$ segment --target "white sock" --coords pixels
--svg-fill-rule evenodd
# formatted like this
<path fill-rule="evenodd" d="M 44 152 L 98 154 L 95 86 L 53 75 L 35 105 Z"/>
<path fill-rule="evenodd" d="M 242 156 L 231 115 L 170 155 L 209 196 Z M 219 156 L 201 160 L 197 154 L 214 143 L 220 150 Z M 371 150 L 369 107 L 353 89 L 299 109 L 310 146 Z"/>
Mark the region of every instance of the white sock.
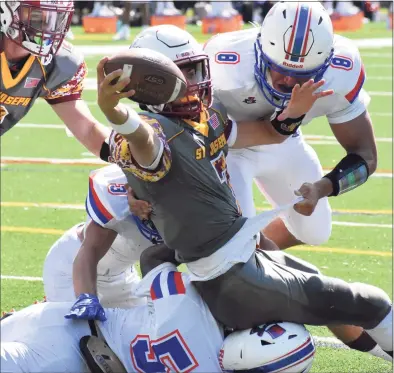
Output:
<path fill-rule="evenodd" d="M 379 345 L 376 345 L 372 350 L 368 351 L 368 353 L 376 357 L 381 358 L 387 361 L 392 362 L 393 362 L 393 358 L 385 352 L 382 349 Z"/>
<path fill-rule="evenodd" d="M 392 307 L 390 311 L 386 316 L 375 328 L 369 330 L 365 330 L 375 341 L 384 351 L 393 351 L 393 312 Z"/>

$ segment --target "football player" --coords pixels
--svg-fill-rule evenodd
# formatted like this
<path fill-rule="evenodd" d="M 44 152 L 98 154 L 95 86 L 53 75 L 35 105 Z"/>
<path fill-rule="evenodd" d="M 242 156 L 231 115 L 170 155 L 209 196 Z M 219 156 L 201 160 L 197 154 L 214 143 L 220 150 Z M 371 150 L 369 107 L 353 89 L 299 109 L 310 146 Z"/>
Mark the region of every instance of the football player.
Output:
<path fill-rule="evenodd" d="M 254 180 L 262 193 L 273 206 L 289 203 L 294 197 L 295 190 L 304 197 L 303 201 L 274 221 L 263 232 L 282 249 L 302 243 L 317 245 L 327 242 L 331 233 L 331 213 L 328 198 L 346 193 L 362 185 L 376 169 L 377 157 L 376 146 L 370 117 L 367 108 L 370 98 L 363 88 L 365 72 L 359 52 L 353 41 L 333 33 L 333 27 L 328 13 L 320 2 L 276 2 L 266 17 L 261 27 L 214 36 L 205 44 L 205 51 L 209 56 L 215 95 L 238 122 L 260 118 L 269 118 L 273 128 L 288 139 L 277 145 L 256 147 L 230 151 L 227 161 L 233 187 L 244 216 L 250 217 L 256 215 L 252 188 Z M 334 135 L 347 154 L 330 173 L 324 175 L 316 152 L 304 141 L 299 125 L 304 125 L 321 116 L 326 117 Z M 310 109 L 303 113 L 290 110 L 289 103 L 298 99 L 294 94 L 311 80 L 324 82 L 320 90 L 332 90 L 333 94 L 317 100 Z"/>
<path fill-rule="evenodd" d="M 130 214 L 127 201 L 126 178 L 124 174 L 118 166 L 112 165 L 91 172 L 89 176 L 88 193 L 86 199 L 86 208 L 88 216 L 87 222 L 75 225 L 56 241 L 49 251 L 44 263 L 43 278 L 46 300 L 52 302 L 66 302 L 77 301 L 71 311 L 78 312 L 80 317 L 103 319 L 101 306 L 127 308 L 140 303 L 143 299 L 134 296 L 132 289 L 138 283 L 140 279 L 134 264 L 138 261 L 143 250 L 152 245 L 161 243 L 162 239 L 150 221 L 142 221 Z M 83 305 L 87 293 L 94 301 L 87 307 Z M 84 307 L 84 311 L 79 310 Z"/>
<path fill-rule="evenodd" d="M 0 135 L 4 134 L 19 122 L 29 111 L 34 104 L 37 98 L 44 98 L 59 117 L 82 144 L 98 157 L 101 151 L 104 161 L 108 153 L 108 145 L 104 142 L 109 133 L 107 128 L 102 125 L 94 118 L 85 102 L 80 99 L 87 70 L 83 56 L 79 53 L 68 42 L 63 42 L 66 34 L 69 29 L 74 9 L 73 1 L 65 0 L 24 0 L 22 1 L 0 1 L 0 8 L 1 19 L 0 26 L 0 55 L 1 61 L 0 110 Z"/>
<path fill-rule="evenodd" d="M 289 323 L 274 323 L 235 333 L 224 339 L 224 330 L 216 321 L 192 284 L 187 274 L 178 272 L 172 263 L 174 254 L 170 250 L 171 262 L 165 262 L 162 257 L 169 254 L 162 251 L 141 258 L 141 269 L 145 276 L 138 285 L 137 293 L 148 300 L 148 304 L 127 309 L 105 309 L 108 321 L 95 323 L 78 320 L 66 320 L 63 316 L 71 304 L 46 302 L 28 307 L 1 321 L 1 370 L 8 373 L 31 372 L 53 373 L 74 372 L 137 372 L 142 373 L 172 371 L 181 372 L 220 372 L 224 370 L 242 369 L 247 370 L 256 368 L 268 371 L 280 368 L 282 372 L 307 372 L 312 364 L 315 350 L 312 338 L 303 326 Z"/>
<path fill-rule="evenodd" d="M 228 326 L 243 329 L 276 319 L 306 324 L 329 325 L 351 324 L 364 328 L 383 349 L 392 354 L 391 301 L 382 290 L 363 284 L 350 284 L 337 279 L 323 276 L 315 269 L 282 253 L 275 254 L 276 261 L 266 253 L 255 253 L 255 243 L 258 230 L 264 228 L 271 219 L 286 210 L 285 206 L 249 219 L 242 217 L 227 176 L 226 157 L 228 145 L 236 144 L 239 137 L 253 142 L 266 127 L 258 121 L 249 138 L 244 126 L 228 119 L 224 107 L 219 103 L 211 103 L 208 57 L 199 49 L 196 40 L 183 31 L 164 27 L 147 31 L 138 36 L 132 46 L 150 48 L 166 55 L 178 64 L 188 82 L 188 89 L 185 97 L 179 101 L 155 107 L 147 107 L 148 111 L 140 116 L 130 108 L 121 105 L 118 100 L 134 92 L 118 93 L 128 84 L 129 78 L 123 79 L 113 86 L 109 83 L 123 73 L 120 69 L 104 77 L 103 68 L 105 57 L 98 65 L 99 94 L 97 102 L 116 132 L 110 135 L 111 160 L 124 170 L 129 184 L 136 193 L 137 197 L 150 202 L 153 208 L 152 220 L 169 248 L 175 250 L 178 261 L 186 264 L 197 287 L 216 318 Z M 293 92 L 293 99 L 286 108 L 287 112 L 298 113 L 297 117 L 306 113 L 319 98 L 332 94 L 330 90 L 314 93 L 325 81 L 309 82 Z"/>
<path fill-rule="evenodd" d="M 368 352 L 373 355 L 379 356 L 387 359 L 387 356 L 363 329 L 353 326 L 341 326 L 339 327 L 331 325 L 330 329 L 334 334 L 351 348 L 361 351 Z M 241 117 L 241 120 L 237 122 L 238 126 L 237 140 L 234 147 L 234 144 L 228 143 L 232 146 L 233 152 L 237 152 L 234 149 L 241 139 L 247 139 L 250 133 L 253 137 L 254 141 L 258 142 L 264 140 L 267 145 L 270 140 L 274 144 L 277 139 L 279 143 L 281 139 L 276 136 L 283 136 L 272 129 L 275 127 L 267 120 L 258 122 L 259 129 L 256 132 L 254 125 L 256 122 L 251 119 L 257 118 L 258 114 L 254 112 L 254 115 Z M 163 39 L 164 35 L 168 35 L 168 38 L 174 37 L 182 35 L 182 31 L 173 26 L 159 26 L 161 27 L 152 28 L 144 31 L 139 35 L 136 38 L 133 44 L 138 46 L 142 44 L 143 47 L 149 47 L 149 45 L 153 45 L 156 50 L 160 50 L 160 45 L 157 45 L 157 39 Z M 312 99 L 316 100 L 316 97 L 310 96 L 306 100 L 305 94 L 303 97 L 300 93 L 309 85 L 305 84 L 293 94 L 293 99 L 292 103 L 293 107 L 293 114 L 294 112 L 294 103 L 298 102 L 298 106 L 302 107 L 307 104 L 312 106 L 311 101 Z M 143 217 L 148 218 L 151 212 L 151 205 L 142 203 L 139 199 L 141 210 L 136 210 L 135 205 L 136 201 L 132 202 L 134 206 L 132 208 L 135 213 Z M 258 156 L 259 152 L 256 150 L 267 149 L 271 151 L 276 148 L 278 152 L 281 149 L 278 145 L 270 145 L 262 148 L 260 147 L 251 149 L 249 154 Z M 294 211 L 286 210 L 282 212 L 282 217 L 285 216 L 297 218 L 304 224 L 307 220 L 304 220 L 303 217 Z M 304 143 L 300 137 L 295 140 L 289 139 L 285 142 L 298 145 L 302 144 L 301 149 L 312 149 Z M 276 249 L 278 247 L 269 240 L 263 240 L 261 245 L 265 250 Z M 232 104 L 228 104 L 233 115 L 237 116 L 237 113 L 246 114 L 245 108 L 240 107 L 239 110 L 232 110 Z M 226 82 L 230 84 L 235 79 L 243 88 L 241 81 L 241 75 L 231 78 L 229 77 Z M 275 173 L 273 168 L 272 173 L 273 178 L 278 173 L 279 177 L 283 177 L 283 173 L 277 172 L 278 168 L 275 168 Z M 264 164 L 267 169 L 271 168 L 270 164 L 275 161 L 273 158 L 271 163 L 267 159 Z M 156 111 L 164 110 L 168 116 L 168 105 L 167 108 L 152 108 Z M 303 157 L 312 153 L 308 152 L 297 152 L 298 155 Z M 249 169 L 245 164 L 241 170 L 243 172 L 248 172 Z M 332 97 L 328 94 L 330 91 L 329 89 L 321 92 L 327 96 Z M 224 64 L 222 70 L 216 72 L 216 74 L 227 71 Z M 176 53 L 168 55 L 175 60 L 177 59 Z M 174 206 L 177 206 L 178 201 L 177 198 L 174 202 Z M 187 231 L 181 230 L 183 232 L 187 235 L 191 233 Z M 223 100 L 228 99 L 228 97 L 224 94 Z M 315 167 L 319 163 L 312 162 Z M 235 173 L 235 181 L 237 184 L 237 176 Z M 262 128 L 264 131 L 260 136 L 258 131 L 261 133 Z M 301 112 L 294 116 L 296 117 L 300 116 Z M 236 124 L 233 120 L 233 127 L 235 128 Z M 237 191 L 243 194 L 243 189 Z M 214 86 L 214 93 L 218 92 Z M 288 195 L 294 197 L 293 192 Z M 257 106 L 253 109 L 260 110 Z M 285 187 L 283 184 L 278 189 Z M 320 83 L 324 83 L 324 80 L 320 80 Z M 308 225 L 306 225 L 305 231 L 308 229 Z M 168 53 L 165 49 L 163 53 Z M 318 102 L 324 98 L 319 98 Z M 267 154 L 264 150 L 262 154 Z M 233 183 L 233 179 L 231 178 L 231 183 Z M 181 55 L 182 51 L 177 54 Z M 183 45 L 180 41 L 179 45 Z M 305 171 L 303 168 L 301 173 Z M 223 172 L 219 172 L 219 174 L 223 174 Z M 238 196 L 236 192 L 234 196 Z M 280 227 L 276 228 L 280 231 Z M 215 82 L 215 77 L 212 78 Z M 222 92 L 219 88 L 219 93 Z M 308 109 L 303 109 L 308 112 Z M 275 132 L 270 132 L 270 129 Z M 241 153 L 245 151 L 242 149 Z M 157 215 L 157 208 L 155 211 Z M 182 64 L 182 61 L 178 62 Z M 258 89 L 257 85 L 255 89 Z M 269 232 L 267 236 L 270 236 Z M 246 159 L 241 157 L 243 160 Z M 274 241 L 276 240 L 274 236 Z M 220 38 L 221 36 L 216 37 Z M 251 110 L 253 110 L 252 106 Z M 287 110 L 289 110 L 288 106 Z M 266 232 L 265 228 L 264 232 Z"/>

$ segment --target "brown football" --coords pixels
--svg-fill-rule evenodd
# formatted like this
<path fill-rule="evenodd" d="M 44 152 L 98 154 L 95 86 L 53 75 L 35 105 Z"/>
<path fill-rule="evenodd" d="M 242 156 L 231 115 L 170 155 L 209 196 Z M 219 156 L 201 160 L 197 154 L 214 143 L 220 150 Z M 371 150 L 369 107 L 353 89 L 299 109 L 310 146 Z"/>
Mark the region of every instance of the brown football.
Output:
<path fill-rule="evenodd" d="M 151 105 L 158 105 L 167 103 L 183 97 L 186 92 L 186 82 L 184 76 L 178 66 L 170 59 L 161 53 L 145 48 L 132 48 L 113 55 L 104 66 L 104 71 L 106 75 L 116 70 L 121 69 L 123 70 L 122 78 L 126 76 L 130 76 L 130 82 L 122 92 L 125 92 L 134 89 L 136 92 L 134 96 L 130 98 L 133 101 L 144 104 Z M 112 83 L 114 84 L 119 80 L 115 79 Z"/>

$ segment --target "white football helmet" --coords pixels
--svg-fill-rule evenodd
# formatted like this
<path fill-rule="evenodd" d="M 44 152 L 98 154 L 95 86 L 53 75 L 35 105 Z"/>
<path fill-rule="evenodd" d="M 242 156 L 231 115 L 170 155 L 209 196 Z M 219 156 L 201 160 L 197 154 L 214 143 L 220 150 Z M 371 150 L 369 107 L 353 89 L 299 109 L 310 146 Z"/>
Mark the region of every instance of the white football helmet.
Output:
<path fill-rule="evenodd" d="M 154 112 L 185 117 L 195 117 L 203 111 L 212 105 L 212 84 L 210 75 L 209 58 L 200 45 L 191 34 L 173 25 L 161 25 L 148 28 L 137 35 L 130 47 L 131 48 L 146 48 L 154 50 L 163 54 L 171 59 L 182 70 L 190 68 L 192 76 L 185 76 L 188 83 L 186 95 L 180 102 L 172 103 L 168 103 L 164 105 L 148 106 L 148 109 Z"/>
<path fill-rule="evenodd" d="M 313 340 L 310 334 L 303 325 L 286 322 L 278 322 L 263 325 L 259 327 L 242 331 L 235 331 L 225 338 L 219 357 L 220 364 L 223 371 L 239 371 L 273 373 L 277 372 L 286 373 L 307 373 L 311 368 L 315 352 L 315 348 Z"/>
<path fill-rule="evenodd" d="M 276 71 L 284 75 L 299 78 L 313 78 L 316 82 L 322 79 L 324 73 L 330 64 L 333 54 L 333 28 L 330 17 L 321 2 L 293 2 L 280 2 L 274 5 L 268 13 L 263 22 L 255 44 L 255 77 L 267 100 L 276 107 L 283 108 L 291 97 L 291 93 L 284 93 L 272 88 L 270 70 Z"/>
<path fill-rule="evenodd" d="M 67 0 L 22 0 L 20 1 L 0 1 L 0 31 L 13 42 L 27 50 L 31 53 L 38 56 L 46 57 L 51 54 L 56 54 L 62 43 L 69 29 L 74 9 L 73 1 Z"/>

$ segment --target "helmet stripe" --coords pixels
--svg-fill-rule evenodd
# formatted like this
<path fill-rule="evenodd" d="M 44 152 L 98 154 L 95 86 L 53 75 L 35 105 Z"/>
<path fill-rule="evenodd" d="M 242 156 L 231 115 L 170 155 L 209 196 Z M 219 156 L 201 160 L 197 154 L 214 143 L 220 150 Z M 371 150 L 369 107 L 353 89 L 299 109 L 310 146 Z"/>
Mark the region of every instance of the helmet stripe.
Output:
<path fill-rule="evenodd" d="M 303 4 L 300 9 L 297 30 L 295 36 L 294 45 L 291 52 L 292 56 L 290 60 L 293 62 L 299 62 L 299 57 L 298 57 L 301 53 L 302 47 L 306 38 L 308 34 L 307 29 L 309 11 L 309 7 L 307 4 Z"/>
<path fill-rule="evenodd" d="M 312 7 L 309 11 L 308 24 L 306 30 L 306 36 L 305 38 L 303 47 L 301 55 L 304 56 L 306 52 L 306 49 L 308 44 L 308 40 L 310 27 L 312 12 Z M 302 57 L 300 61 L 300 62 L 304 62 L 304 57 Z"/>
<path fill-rule="evenodd" d="M 297 25 L 297 22 L 299 10 L 299 4 L 298 4 L 296 12 L 296 14 L 292 28 L 292 31 L 289 43 L 287 49 L 286 53 L 292 53 L 291 51 L 293 47 L 293 42 L 296 29 Z M 289 59 L 289 54 L 286 54 L 286 59 Z"/>

